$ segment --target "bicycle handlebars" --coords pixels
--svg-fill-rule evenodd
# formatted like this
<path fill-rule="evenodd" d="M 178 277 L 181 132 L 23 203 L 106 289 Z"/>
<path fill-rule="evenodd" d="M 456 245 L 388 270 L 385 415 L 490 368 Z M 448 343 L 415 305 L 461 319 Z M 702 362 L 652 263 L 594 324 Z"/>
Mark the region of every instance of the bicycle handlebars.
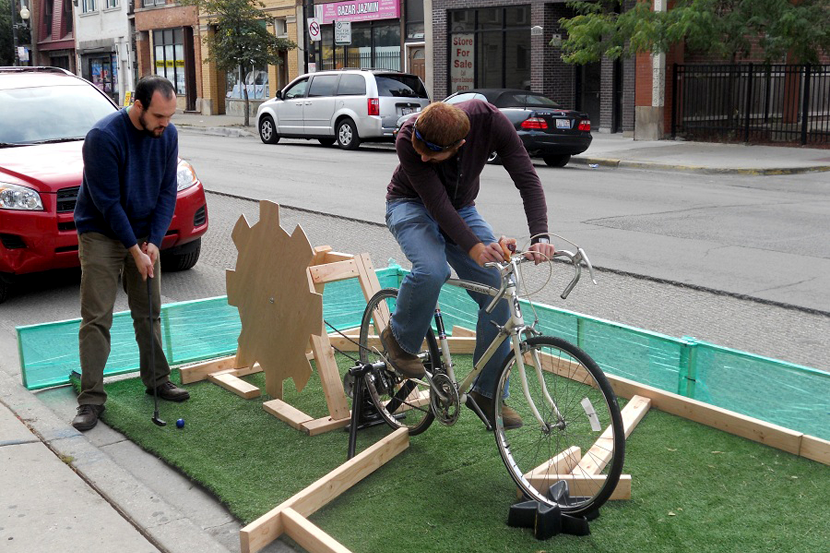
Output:
<path fill-rule="evenodd" d="M 566 259 L 574 266 L 574 276 L 560 295 L 561 299 L 566 299 L 581 278 L 581 272 L 583 263 L 587 266 L 591 280 L 596 286 L 596 282 L 592 265 L 584 250 L 580 247 L 572 243 L 576 248 L 576 253 L 566 250 L 557 250 L 552 259 Z M 513 265 L 517 266 L 520 264 L 533 261 L 533 259 L 525 257 L 525 254 L 538 254 L 538 252 L 517 250 L 512 253 L 511 261 L 505 262 L 489 262 L 484 264 L 484 267 L 491 268 L 498 268 L 502 273 L 509 267 Z M 501 288 L 503 293 L 504 287 Z"/>

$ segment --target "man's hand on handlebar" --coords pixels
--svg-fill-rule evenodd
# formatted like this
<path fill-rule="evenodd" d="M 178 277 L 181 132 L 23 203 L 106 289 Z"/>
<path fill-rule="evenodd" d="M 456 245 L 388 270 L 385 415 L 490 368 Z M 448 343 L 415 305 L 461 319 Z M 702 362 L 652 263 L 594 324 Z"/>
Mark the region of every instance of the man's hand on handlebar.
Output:
<path fill-rule="evenodd" d="M 539 242 L 530 246 L 529 250 L 524 253 L 525 257 L 533 260 L 535 265 L 545 262 L 553 258 L 556 252 L 554 245 L 550 243 Z"/>

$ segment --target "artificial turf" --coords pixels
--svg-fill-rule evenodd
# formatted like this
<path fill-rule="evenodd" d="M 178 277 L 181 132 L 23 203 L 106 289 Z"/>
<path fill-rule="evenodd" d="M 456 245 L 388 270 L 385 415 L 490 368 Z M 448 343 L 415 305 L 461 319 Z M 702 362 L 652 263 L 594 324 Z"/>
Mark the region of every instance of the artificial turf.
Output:
<path fill-rule="evenodd" d="M 627 440 L 624 474 L 632 474 L 632 500 L 607 502 L 585 538 L 561 534 L 546 541 L 535 540 L 532 530 L 507 527 L 507 512 L 516 499 L 515 488 L 501 461 L 493 437 L 467 409 L 453 428 L 436 423 L 423 434 L 411 438 L 410 448 L 312 516 L 310 520 L 354 552 L 464 552 L 625 551 L 720 552 L 825 551 L 830 540 L 830 467 L 662 412 L 652 409 Z M 262 410 L 267 396 L 247 401 L 207 381 L 188 385 L 192 399 L 182 404 L 160 403 L 160 416 L 171 424 L 161 429 L 150 422 L 153 398 L 145 394 L 139 378 L 107 383 L 108 401 L 103 420 L 146 450 L 151 451 L 214 493 L 242 523 L 250 522 L 343 463 L 347 456 L 348 432 L 340 429 L 310 438 Z M 314 374 L 304 391 L 297 393 L 291 380 L 284 382 L 284 400 L 316 418 L 328 415 L 319 380 Z M 360 452 L 392 430 L 383 425 L 359 431 L 357 443 Z M 244 378 L 265 390 L 263 373 Z M 352 365 L 350 360 L 337 356 L 342 372 Z M 187 423 L 181 430 L 171 423 L 181 418 Z M 459 365 L 469 362 L 469 356 L 458 356 Z"/>

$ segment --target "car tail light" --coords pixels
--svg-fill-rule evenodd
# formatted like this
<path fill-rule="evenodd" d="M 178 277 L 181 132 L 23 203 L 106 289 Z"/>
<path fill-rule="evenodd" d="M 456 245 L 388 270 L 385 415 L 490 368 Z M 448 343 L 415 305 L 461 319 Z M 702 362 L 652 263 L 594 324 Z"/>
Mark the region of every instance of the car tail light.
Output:
<path fill-rule="evenodd" d="M 373 116 L 371 115 L 377 116 L 380 114 L 379 103 L 379 98 L 367 98 L 367 107 L 368 115 Z"/>
<path fill-rule="evenodd" d="M 579 122 L 578 129 L 580 131 L 590 131 L 591 129 L 591 124 L 590 120 L 582 120 Z"/>
<path fill-rule="evenodd" d="M 548 129 L 547 123 L 544 118 L 536 117 L 530 117 L 521 123 L 521 128 L 528 129 Z"/>

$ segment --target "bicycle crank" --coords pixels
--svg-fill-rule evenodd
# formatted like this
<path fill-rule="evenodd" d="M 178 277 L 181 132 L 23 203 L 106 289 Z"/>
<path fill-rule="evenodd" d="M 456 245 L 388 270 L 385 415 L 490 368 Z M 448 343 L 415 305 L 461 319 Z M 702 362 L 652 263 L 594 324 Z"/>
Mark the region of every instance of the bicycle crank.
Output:
<path fill-rule="evenodd" d="M 450 426 L 454 424 L 458 419 L 460 411 L 460 405 L 459 394 L 453 381 L 444 372 L 433 375 L 431 382 L 430 406 L 434 415 L 442 424 Z"/>

